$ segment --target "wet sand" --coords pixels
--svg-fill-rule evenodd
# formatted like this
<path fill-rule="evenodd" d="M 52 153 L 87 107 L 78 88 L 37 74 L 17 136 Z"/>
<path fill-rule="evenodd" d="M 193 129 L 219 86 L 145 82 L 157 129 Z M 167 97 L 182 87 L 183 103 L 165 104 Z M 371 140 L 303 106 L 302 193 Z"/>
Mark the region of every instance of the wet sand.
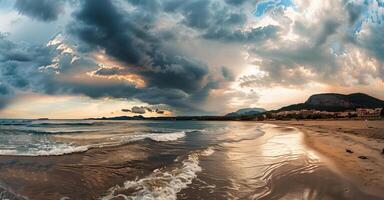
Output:
<path fill-rule="evenodd" d="M 254 122 L 230 122 L 236 129 L 231 128 L 226 131 L 216 135 L 207 134 L 203 132 L 190 134 L 181 140 L 168 142 L 157 142 L 148 139 L 135 143 L 112 147 L 96 148 L 83 152 L 59 156 L 0 156 L 0 194 L 8 195 L 11 199 L 21 199 L 25 198 L 42 200 L 47 199 L 99 199 L 109 194 L 110 189 L 117 185 L 121 186 L 109 199 L 123 199 L 132 195 L 143 194 L 159 195 L 158 191 L 178 193 L 168 199 L 218 199 L 384 199 L 382 194 L 371 195 L 360 190 L 359 185 L 350 180 L 351 176 L 333 169 L 327 158 L 333 155 L 324 153 L 321 141 L 334 140 L 333 146 L 342 146 L 340 141 L 335 140 L 333 135 L 324 130 L 320 133 L 327 136 L 322 140 L 317 139 L 323 137 L 315 133 L 309 133 L 310 129 L 304 129 L 305 124 L 298 122 L 292 124 L 279 122 L 279 126 L 269 125 L 261 125 Z M 208 156 L 201 156 L 190 161 L 185 159 L 197 152 L 208 148 L 212 148 L 212 153 Z M 134 187 L 124 185 L 125 181 L 130 181 Z M 306 137 L 292 125 L 307 133 Z M 180 184 L 186 177 L 191 180 Z M 368 162 L 374 159 L 369 154 Z M 323 158 L 318 152 L 327 155 Z M 176 189 L 172 188 L 175 184 L 179 184 Z M 365 189 L 374 187 L 368 184 Z M 383 175 L 382 171 L 374 171 Z M 337 122 L 334 129 L 338 130 Z M 340 140 L 346 139 L 341 136 Z"/>
<path fill-rule="evenodd" d="M 58 156 L 40 156 L 36 157 L 24 156 L 0 156 L 0 185 L 11 190 L 14 194 L 20 194 L 18 198 L 14 195 L 15 199 L 22 199 L 20 196 L 24 196 L 30 199 L 60 199 L 66 197 L 69 199 L 97 199 L 106 194 L 109 188 L 122 183 L 128 179 L 133 179 L 149 174 L 154 170 L 172 162 L 174 158 L 166 155 L 160 155 L 156 151 L 156 145 L 150 141 L 143 145 L 132 144 L 113 147 L 99 148 L 91 149 L 87 152 Z"/>
<path fill-rule="evenodd" d="M 305 133 L 305 141 L 308 146 L 319 152 L 331 161 L 334 166 L 334 170 L 345 177 L 353 180 L 364 191 L 384 197 L 384 154 L 382 154 L 384 146 L 384 121 L 356 121 L 358 120 L 348 121 L 341 120 L 339 121 L 277 121 L 267 122 L 283 126 L 293 126 L 298 128 Z"/>
<path fill-rule="evenodd" d="M 303 135 L 295 128 L 284 125 L 275 127 L 267 125 L 262 129 L 267 133 L 259 138 L 232 143 L 224 144 L 217 148 L 217 152 L 210 157 L 202 161 L 203 173 L 190 186 L 179 194 L 179 199 L 261 199 L 265 200 L 276 199 L 327 199 L 331 200 L 335 199 L 339 200 L 344 199 L 384 199 L 383 197 L 369 194 L 363 192 L 351 181 L 330 169 L 328 160 L 323 157 L 316 151 L 304 144 Z M 191 194 L 194 194 L 193 198 L 191 198 Z"/>

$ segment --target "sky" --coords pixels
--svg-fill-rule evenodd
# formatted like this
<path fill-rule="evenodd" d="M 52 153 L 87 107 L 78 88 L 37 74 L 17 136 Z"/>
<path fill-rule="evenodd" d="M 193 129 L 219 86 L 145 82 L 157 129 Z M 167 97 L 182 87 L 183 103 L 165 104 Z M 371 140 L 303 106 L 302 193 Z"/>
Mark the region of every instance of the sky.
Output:
<path fill-rule="evenodd" d="M 146 116 L 193 115 L 215 115 L 224 114 L 241 108 L 256 107 L 274 110 L 289 104 L 304 102 L 311 94 L 333 92 L 348 94 L 360 91 L 384 100 L 384 0 L 378 0 L 192 0 L 0 0 L 0 118 L 81 118 L 140 114 Z"/>

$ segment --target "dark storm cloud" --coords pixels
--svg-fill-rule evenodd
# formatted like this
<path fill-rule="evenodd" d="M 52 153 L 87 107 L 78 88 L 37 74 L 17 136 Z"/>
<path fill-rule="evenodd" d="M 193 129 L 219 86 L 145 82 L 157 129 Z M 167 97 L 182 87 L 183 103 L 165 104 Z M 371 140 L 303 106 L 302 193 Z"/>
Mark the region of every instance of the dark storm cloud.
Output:
<path fill-rule="evenodd" d="M 158 38 L 150 33 L 145 24 L 137 23 L 134 17 L 128 13 L 124 13 L 109 1 L 85 1 L 80 11 L 76 13 L 76 17 L 79 22 L 70 26 L 70 32 L 95 49 L 103 49 L 109 55 L 123 62 L 133 71 L 142 75 L 149 86 L 155 86 L 161 88 L 169 88 L 175 87 L 187 91 L 199 90 L 199 85 L 208 72 L 207 66 L 204 64 L 191 58 L 172 52 L 162 47 L 162 38 Z"/>
<path fill-rule="evenodd" d="M 1 64 L 0 72 L 0 76 L 1 76 L 3 80 L 6 80 L 8 84 L 17 88 L 24 88 L 28 85 L 28 81 L 26 77 L 25 78 L 21 72 L 21 70 L 23 70 L 19 63 L 12 61 L 8 61 Z"/>
<path fill-rule="evenodd" d="M 166 112 L 163 110 L 161 110 L 155 106 L 150 107 L 146 106 L 134 106 L 130 109 L 123 109 L 120 111 L 125 112 L 139 114 L 144 114 L 148 112 L 151 113 L 163 114 Z"/>
<path fill-rule="evenodd" d="M 153 69 L 142 71 L 138 73 L 143 76 L 144 80 L 148 83 L 148 86 L 163 88 L 167 88 L 169 89 L 173 88 L 182 90 L 188 93 L 192 93 L 197 92 L 204 87 L 204 79 L 208 74 L 208 66 L 201 62 L 185 56 L 171 55 L 165 55 L 160 53 L 159 55 L 156 54 L 153 60 L 155 65 Z"/>
<path fill-rule="evenodd" d="M 225 2 L 229 3 L 227 4 L 232 4 L 237 6 L 242 4 L 248 1 L 249 0 L 225 0 Z"/>
<path fill-rule="evenodd" d="M 183 84 L 180 87 L 190 91 L 189 93 L 177 87 L 173 88 L 160 88 L 155 86 L 142 88 L 137 88 L 136 86 L 124 81 L 100 81 L 72 80 L 72 76 L 85 69 L 84 73 L 90 70 L 92 65 L 94 70 L 98 69 L 98 64 L 85 59 L 77 58 L 77 56 L 63 52 L 57 49 L 60 44 L 49 46 L 25 46 L 13 43 L 3 37 L 0 40 L 4 51 L 0 52 L 0 56 L 4 59 L 0 62 L 1 97 L 0 99 L 2 108 L 7 105 L 13 97 L 13 90 L 20 90 L 29 91 L 54 95 L 61 95 L 65 94 L 74 95 L 85 95 L 94 98 L 101 98 L 106 97 L 132 99 L 138 99 L 153 105 L 162 104 L 168 105 L 181 110 L 198 110 L 193 103 L 191 97 L 195 96 L 195 88 L 186 86 L 189 84 Z M 2 55 L 5 52 L 15 50 L 29 52 L 31 57 L 35 59 L 32 61 L 16 61 L 9 57 Z M 194 77 L 197 72 L 192 72 L 187 75 L 193 77 L 185 80 L 194 80 Z M 118 72 L 111 73 L 111 72 L 106 73 L 99 70 L 99 73 L 111 75 Z M 183 70 L 175 70 L 170 74 L 183 72 Z M 68 60 L 73 60 L 69 66 Z M 160 72 L 165 74 L 168 72 Z M 173 75 L 167 76 L 172 77 Z"/>
<path fill-rule="evenodd" d="M 182 11 L 184 15 L 185 18 L 184 23 L 189 26 L 195 28 L 205 29 L 209 27 L 211 24 L 213 19 L 213 13 L 211 9 L 210 10 L 211 3 L 210 1 L 202 0 L 198 0 L 196 1 L 192 1 L 183 5 Z"/>
<path fill-rule="evenodd" d="M 49 50 L 44 47 L 30 46 L 21 46 L 8 40 L 4 34 L 1 34 L 0 39 L 0 84 L 8 90 L 11 95 L 14 89 L 19 89 L 23 90 L 28 88 L 29 84 L 36 78 L 38 77 L 36 73 L 38 69 L 38 66 L 45 65 L 51 63 L 51 56 L 54 56 Z"/>
<path fill-rule="evenodd" d="M 268 26 L 255 28 L 249 31 L 244 31 L 238 30 L 236 31 L 223 29 L 215 30 L 211 31 L 204 35 L 205 38 L 210 39 L 214 39 L 221 40 L 225 42 L 244 42 L 248 43 L 261 42 L 265 42 L 266 40 L 275 38 L 278 31 L 279 30 L 277 26 L 269 25 Z"/>
<path fill-rule="evenodd" d="M 362 15 L 366 9 L 363 5 L 355 4 L 351 2 L 345 1 L 346 7 L 347 13 L 348 11 L 349 25 L 354 25 L 360 20 L 361 20 Z"/>
<path fill-rule="evenodd" d="M 164 6 L 166 11 L 172 12 L 176 12 L 184 16 L 182 22 L 186 25 L 190 27 L 204 30 L 215 27 L 227 27 L 229 28 L 238 26 L 239 27 L 245 24 L 247 19 L 246 14 L 241 8 L 237 8 L 227 4 L 220 1 L 208 0 L 183 1 L 177 0 L 167 1 Z"/>
<path fill-rule="evenodd" d="M 4 62 L 7 61 L 21 61 L 21 62 L 25 61 L 29 61 L 32 59 L 29 54 L 21 49 L 16 48 L 15 44 L 14 44 L 6 39 L 7 35 L 8 34 L 2 33 L 0 31 L 0 61 Z"/>
<path fill-rule="evenodd" d="M 51 21 L 57 20 L 59 15 L 64 12 L 64 1 L 62 0 L 16 0 L 14 7 L 22 14 L 35 19 L 48 22 Z"/>
<path fill-rule="evenodd" d="M 384 37 L 380 34 L 377 33 L 384 33 L 384 26 L 372 26 L 374 27 L 370 27 L 369 30 L 368 34 L 364 37 L 363 36 L 359 42 L 359 45 L 364 48 L 368 50 L 372 55 L 381 61 L 384 62 Z"/>
<path fill-rule="evenodd" d="M 130 21 L 128 16 L 123 15 L 110 1 L 105 1 L 101 0 L 91 1 L 87 0 L 82 3 L 80 11 L 76 13 L 76 22 L 70 25 L 69 31 L 94 49 L 100 48 L 105 50 L 107 54 L 124 61 L 128 64 L 138 65 L 139 63 L 144 61 L 146 52 L 150 50 L 150 42 L 154 40 L 143 28 L 135 24 L 134 21 Z"/>
<path fill-rule="evenodd" d="M 165 10 L 169 12 L 175 12 L 181 14 L 183 17 L 182 23 L 187 26 L 199 30 L 202 38 L 213 40 L 219 40 L 225 42 L 261 42 L 275 37 L 279 27 L 270 25 L 265 27 L 259 27 L 248 30 L 243 30 L 247 22 L 247 14 L 240 5 L 253 1 L 241 0 L 228 0 L 224 1 L 206 0 L 187 1 L 171 0 L 164 3 Z M 247 6 L 253 6 L 251 4 Z"/>
<path fill-rule="evenodd" d="M 9 89 L 3 85 L 1 83 L 0 86 L 0 95 L 5 95 L 9 94 Z"/>
<path fill-rule="evenodd" d="M 124 69 L 100 69 L 95 72 L 99 75 L 111 75 L 133 73 L 141 76 L 145 82 L 147 88 L 123 93 L 125 96 L 134 96 L 139 99 L 151 103 L 165 103 L 176 107 L 189 105 L 188 99 L 193 97 L 197 94 L 201 95 L 200 91 L 206 90 L 209 83 L 205 82 L 209 75 L 208 66 L 199 60 L 181 54 L 176 51 L 163 46 L 164 39 L 150 28 L 152 24 L 152 20 L 142 21 L 142 17 L 137 20 L 137 15 L 125 11 L 120 9 L 110 1 L 97 1 L 84 1 L 80 10 L 75 15 L 77 20 L 69 26 L 69 32 L 94 49 L 104 50 L 108 55 L 126 64 Z M 146 5 L 152 10 L 156 10 L 150 1 Z M 139 4 L 139 1 L 129 1 L 134 5 Z"/>
<path fill-rule="evenodd" d="M 316 39 L 315 45 L 318 46 L 324 44 L 329 37 L 336 33 L 337 29 L 340 25 L 339 23 L 334 21 L 334 19 L 328 19 L 330 20 L 326 20 L 323 25 L 321 31 L 318 35 Z"/>

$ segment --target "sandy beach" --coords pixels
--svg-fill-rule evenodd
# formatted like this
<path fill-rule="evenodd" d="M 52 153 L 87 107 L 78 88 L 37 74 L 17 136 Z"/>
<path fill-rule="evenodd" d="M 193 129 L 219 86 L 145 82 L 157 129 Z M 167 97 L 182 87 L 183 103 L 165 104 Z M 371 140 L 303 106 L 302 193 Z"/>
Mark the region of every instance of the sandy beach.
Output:
<path fill-rule="evenodd" d="M 305 142 L 309 147 L 314 149 L 330 160 L 334 165 L 334 170 L 345 177 L 351 179 L 356 182 L 361 189 L 367 192 L 382 196 L 384 192 L 384 154 L 382 153 L 384 146 L 384 121 L 368 121 L 358 120 L 348 121 L 339 120 L 337 121 L 273 121 L 269 123 L 285 126 L 292 126 L 298 128 L 305 133 Z"/>

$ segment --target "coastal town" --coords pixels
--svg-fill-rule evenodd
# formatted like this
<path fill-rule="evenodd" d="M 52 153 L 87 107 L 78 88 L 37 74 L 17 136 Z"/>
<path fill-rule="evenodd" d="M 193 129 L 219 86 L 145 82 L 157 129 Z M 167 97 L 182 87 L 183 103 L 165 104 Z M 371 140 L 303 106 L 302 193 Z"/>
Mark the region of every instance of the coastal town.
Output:
<path fill-rule="evenodd" d="M 230 120 L 239 121 L 253 121 L 276 120 L 331 120 L 354 119 L 359 120 L 363 120 L 367 119 L 372 120 L 379 120 L 384 118 L 384 108 L 358 108 L 354 110 L 352 109 L 346 111 L 322 111 L 314 109 L 306 109 L 283 111 L 268 111 L 257 113 L 248 113 L 235 115 L 215 116 L 175 116 L 153 117 L 144 117 L 140 115 L 129 117 L 131 116 L 120 116 L 108 118 L 104 117 L 100 118 L 90 118 L 87 120 L 169 120 L 174 121 L 181 120 L 185 120 L 210 121 L 208 120 L 217 121 L 226 121 Z"/>
<path fill-rule="evenodd" d="M 358 108 L 354 110 L 353 110 L 337 112 L 323 111 L 316 110 L 314 109 L 308 110 L 304 109 L 300 110 L 295 110 L 275 112 L 267 113 L 262 115 L 262 118 L 267 119 L 323 119 L 329 119 L 346 118 L 369 119 L 375 119 L 384 116 L 384 109 L 382 108 Z"/>

